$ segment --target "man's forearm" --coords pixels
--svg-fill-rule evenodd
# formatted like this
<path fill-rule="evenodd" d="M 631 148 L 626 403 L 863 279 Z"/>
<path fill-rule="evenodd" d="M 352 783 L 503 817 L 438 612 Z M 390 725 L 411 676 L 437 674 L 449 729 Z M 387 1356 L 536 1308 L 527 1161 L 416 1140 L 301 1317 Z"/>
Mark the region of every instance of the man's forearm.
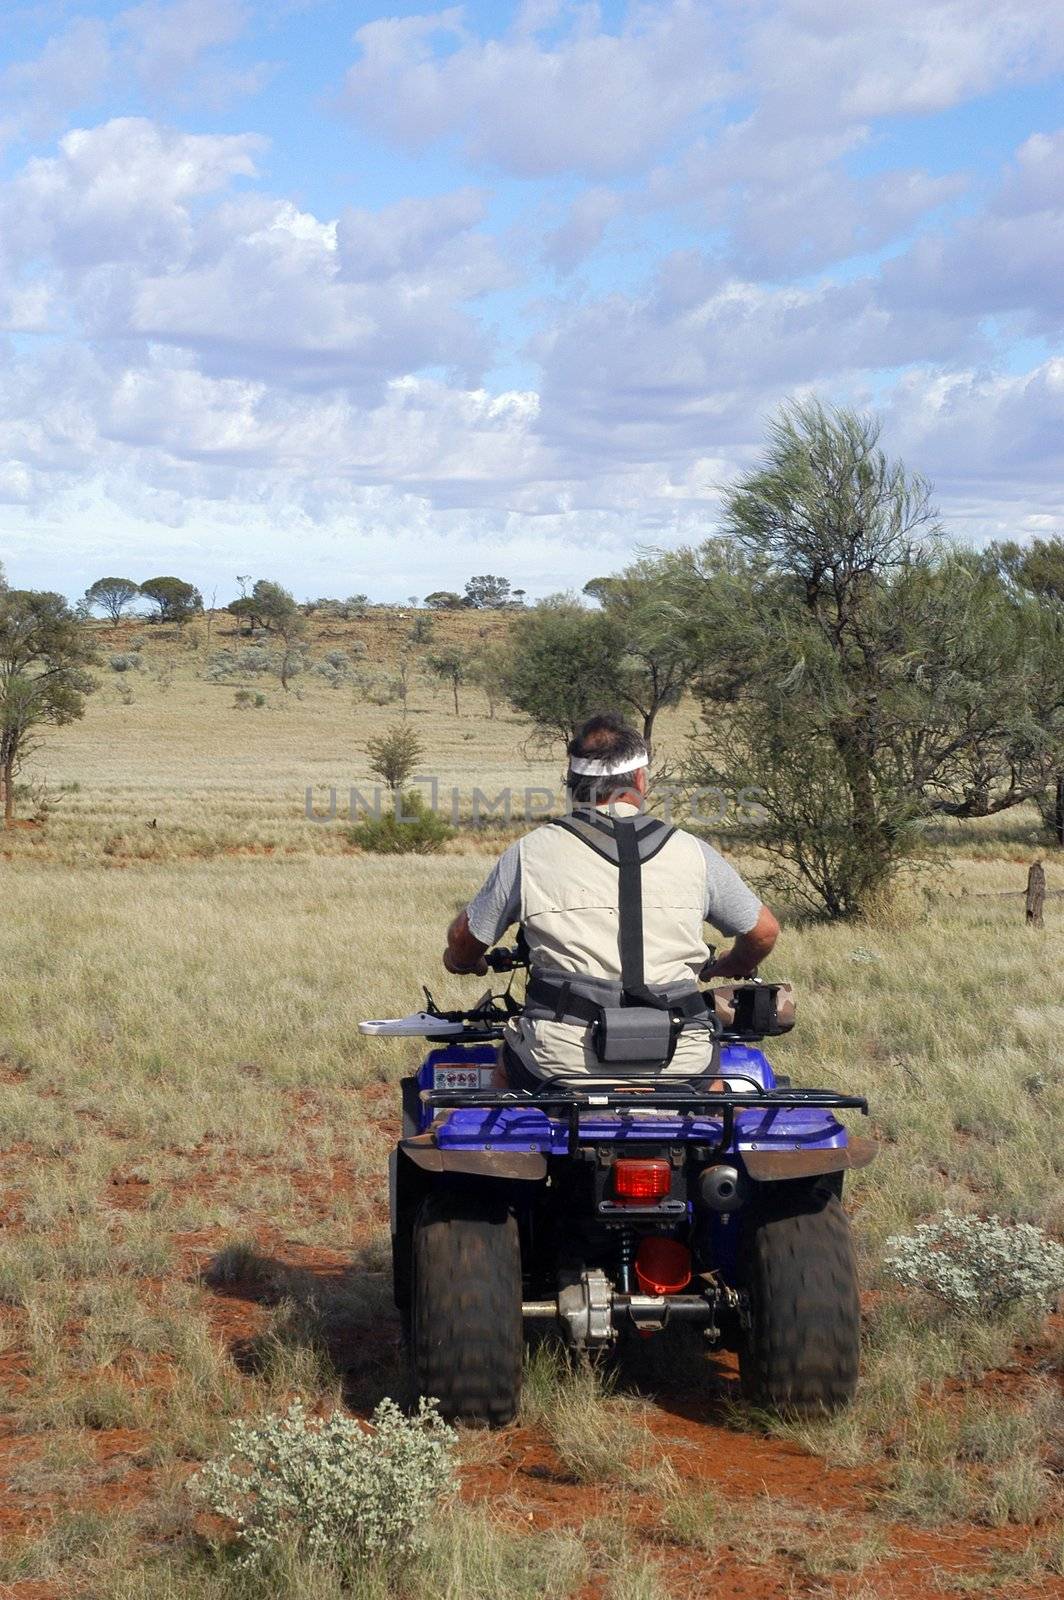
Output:
<path fill-rule="evenodd" d="M 739 978 L 750 976 L 772 951 L 779 934 L 779 924 L 767 907 L 762 907 L 761 912 L 753 929 L 737 936 L 731 949 L 704 967 L 702 975 L 704 980 L 714 977 Z"/>
<path fill-rule="evenodd" d="M 446 969 L 457 974 L 477 973 L 482 976 L 488 970 L 482 958 L 488 946 L 474 936 L 470 930 L 466 911 L 462 911 L 453 921 L 447 932 L 447 942 L 442 961 Z"/>

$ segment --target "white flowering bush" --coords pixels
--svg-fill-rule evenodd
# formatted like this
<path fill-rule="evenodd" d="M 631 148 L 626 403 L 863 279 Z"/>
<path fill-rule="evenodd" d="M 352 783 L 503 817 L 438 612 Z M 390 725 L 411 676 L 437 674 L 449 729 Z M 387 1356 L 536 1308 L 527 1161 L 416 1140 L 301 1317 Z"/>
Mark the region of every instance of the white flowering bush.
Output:
<path fill-rule="evenodd" d="M 272 1414 L 256 1422 L 243 1421 L 234 1426 L 226 1459 L 207 1464 L 193 1481 L 193 1490 L 214 1513 L 233 1522 L 244 1551 L 239 1565 L 247 1567 L 265 1560 L 280 1546 L 293 1544 L 312 1559 L 346 1562 L 378 1557 L 401 1558 L 418 1544 L 427 1519 L 442 1497 L 456 1486 L 456 1432 L 441 1419 L 433 1402 L 421 1401 L 416 1415 L 406 1416 L 393 1401 L 385 1399 L 374 1411 L 372 1433 L 339 1412 L 326 1419 L 309 1416 L 298 1399 L 284 1415 Z"/>
<path fill-rule="evenodd" d="M 895 1236 L 887 1241 L 884 1266 L 888 1277 L 907 1287 L 918 1288 L 943 1301 L 954 1312 L 967 1315 L 996 1314 L 1024 1301 L 1048 1311 L 1064 1288 L 1064 1249 L 1037 1227 L 1029 1224 L 1004 1224 L 995 1216 L 985 1219 L 945 1211 L 939 1220 L 919 1225 L 913 1234 Z"/>

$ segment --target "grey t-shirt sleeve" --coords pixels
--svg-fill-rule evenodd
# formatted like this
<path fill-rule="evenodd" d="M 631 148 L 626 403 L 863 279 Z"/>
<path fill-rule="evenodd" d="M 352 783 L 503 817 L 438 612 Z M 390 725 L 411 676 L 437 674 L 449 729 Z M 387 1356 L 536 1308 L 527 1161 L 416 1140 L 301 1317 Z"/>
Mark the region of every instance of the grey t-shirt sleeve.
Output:
<path fill-rule="evenodd" d="M 698 840 L 706 865 L 706 891 L 704 918 L 726 936 L 736 936 L 750 931 L 757 921 L 763 903 L 721 854 L 703 840 Z"/>
<path fill-rule="evenodd" d="M 474 937 L 487 945 L 494 944 L 510 926 L 520 919 L 520 857 L 519 842 L 514 842 L 499 858 L 485 882 L 467 909 L 468 926 Z"/>

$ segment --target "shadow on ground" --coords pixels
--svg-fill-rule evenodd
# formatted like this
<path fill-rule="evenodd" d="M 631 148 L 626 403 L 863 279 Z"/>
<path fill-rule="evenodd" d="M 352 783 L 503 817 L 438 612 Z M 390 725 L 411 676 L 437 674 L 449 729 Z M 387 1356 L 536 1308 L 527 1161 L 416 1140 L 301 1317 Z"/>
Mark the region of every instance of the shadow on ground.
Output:
<path fill-rule="evenodd" d="M 720 1352 L 707 1345 L 698 1329 L 680 1328 L 645 1339 L 635 1332 L 623 1337 L 611 1363 L 618 1392 L 632 1394 L 652 1402 L 661 1411 L 688 1422 L 741 1431 L 750 1428 L 743 1405 L 736 1358 L 728 1352 Z"/>
<path fill-rule="evenodd" d="M 349 1267 L 294 1265 L 266 1255 L 241 1244 L 222 1249 L 205 1268 L 201 1279 L 216 1295 L 272 1308 L 268 1326 L 261 1332 L 232 1344 L 231 1354 L 238 1367 L 249 1374 L 279 1369 L 289 1357 L 297 1366 L 301 1358 L 316 1358 L 324 1368 L 323 1377 L 338 1379 L 344 1401 L 354 1412 L 368 1415 L 382 1398 L 390 1397 L 405 1405 L 412 1400 L 397 1315 L 392 1303 L 390 1275 L 370 1267 L 356 1255 Z"/>

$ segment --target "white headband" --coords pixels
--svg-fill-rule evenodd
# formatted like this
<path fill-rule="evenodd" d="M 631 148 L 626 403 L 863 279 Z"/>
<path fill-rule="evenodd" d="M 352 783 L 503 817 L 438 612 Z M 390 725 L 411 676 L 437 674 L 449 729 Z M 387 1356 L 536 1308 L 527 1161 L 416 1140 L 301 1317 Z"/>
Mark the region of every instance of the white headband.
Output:
<path fill-rule="evenodd" d="M 646 753 L 633 758 L 617 761 L 570 758 L 569 769 L 572 774 L 579 776 L 608 777 L 621 775 L 647 766 L 648 760 Z"/>

